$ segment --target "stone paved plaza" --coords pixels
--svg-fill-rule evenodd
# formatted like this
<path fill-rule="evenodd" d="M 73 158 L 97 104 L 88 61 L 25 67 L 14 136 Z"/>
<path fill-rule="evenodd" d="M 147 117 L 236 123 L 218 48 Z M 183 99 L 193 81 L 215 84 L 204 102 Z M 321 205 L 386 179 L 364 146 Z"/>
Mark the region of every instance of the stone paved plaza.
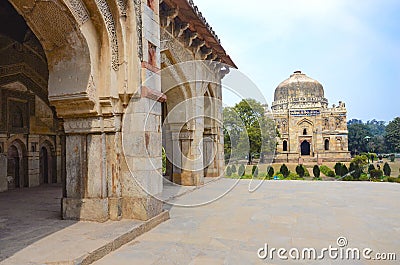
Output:
<path fill-rule="evenodd" d="M 268 243 L 269 247 L 282 248 L 312 248 L 321 249 L 330 246 L 337 247 L 337 239 L 342 236 L 347 238 L 349 248 L 370 248 L 377 252 L 397 253 L 397 262 L 400 258 L 400 185 L 384 183 L 277 181 L 267 181 L 254 193 L 248 193 L 248 181 L 240 181 L 236 187 L 222 198 L 200 207 L 187 207 L 169 206 L 171 219 L 95 263 L 99 265 L 120 264 L 289 264 L 309 264 L 314 262 L 306 261 L 281 261 L 276 258 L 272 260 L 268 259 L 261 261 L 257 256 L 257 250 Z M 216 198 L 235 184 L 235 180 L 222 179 L 176 199 L 176 204 L 185 205 L 198 204 Z M 327 259 L 313 263 L 323 264 L 398 264 L 394 261 L 388 262 L 359 260 L 344 261 Z"/>

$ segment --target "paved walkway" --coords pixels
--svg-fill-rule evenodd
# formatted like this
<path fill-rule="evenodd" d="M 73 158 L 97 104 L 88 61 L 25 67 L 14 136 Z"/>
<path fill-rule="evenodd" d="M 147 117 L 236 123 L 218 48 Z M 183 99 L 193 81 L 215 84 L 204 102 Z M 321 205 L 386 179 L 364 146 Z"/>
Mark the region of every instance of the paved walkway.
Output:
<path fill-rule="evenodd" d="M 396 252 L 397 262 L 381 262 L 363 259 L 350 261 L 334 260 L 327 257 L 317 264 L 398 264 L 400 257 L 400 185 L 387 183 L 349 182 L 266 181 L 255 193 L 248 193 L 248 181 L 241 181 L 234 189 L 221 199 L 212 201 L 234 185 L 235 180 L 223 179 L 175 199 L 176 204 L 188 206 L 208 202 L 205 206 L 188 207 L 169 206 L 171 219 L 95 263 L 99 265 L 136 264 L 265 264 L 293 264 L 293 260 L 285 261 L 279 260 L 275 254 L 274 259 L 259 260 L 256 251 L 267 243 L 270 248 L 300 248 L 314 248 L 319 249 L 337 246 L 337 238 L 346 237 L 350 248 L 370 248 L 374 250 L 373 255 L 377 252 Z M 295 264 L 312 264 L 318 262 L 297 261 Z"/>

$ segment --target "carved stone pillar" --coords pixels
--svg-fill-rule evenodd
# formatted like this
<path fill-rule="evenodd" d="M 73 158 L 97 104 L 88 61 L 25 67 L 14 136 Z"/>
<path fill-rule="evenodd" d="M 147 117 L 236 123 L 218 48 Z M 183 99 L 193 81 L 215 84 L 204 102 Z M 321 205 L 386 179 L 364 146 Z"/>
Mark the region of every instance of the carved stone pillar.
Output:
<path fill-rule="evenodd" d="M 29 187 L 33 187 L 41 185 L 40 184 L 40 174 L 39 147 L 39 136 L 37 135 L 29 135 L 28 138 L 27 154 L 28 166 L 27 170 L 28 174 L 29 182 Z"/>
<path fill-rule="evenodd" d="M 63 218 L 102 222 L 110 219 L 117 219 L 121 218 L 121 211 L 115 210 L 121 207 L 118 198 L 119 177 L 117 169 L 120 167 L 118 157 L 121 155 L 118 148 L 121 144 L 120 136 L 121 126 L 121 117 L 117 115 L 110 117 L 95 117 L 72 119 L 65 119 L 64 125 L 66 136 L 66 193 L 63 199 Z"/>

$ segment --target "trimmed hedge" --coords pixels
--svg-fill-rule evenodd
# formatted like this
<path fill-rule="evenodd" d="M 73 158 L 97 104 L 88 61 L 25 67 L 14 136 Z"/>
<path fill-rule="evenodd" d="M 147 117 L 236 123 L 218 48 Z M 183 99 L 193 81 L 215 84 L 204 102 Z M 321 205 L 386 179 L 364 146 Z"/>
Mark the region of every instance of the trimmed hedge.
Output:
<path fill-rule="evenodd" d="M 334 177 L 336 176 L 334 171 L 329 168 L 328 166 L 323 165 L 321 166 L 320 167 L 320 171 L 325 175 L 329 177 L 335 178 Z"/>

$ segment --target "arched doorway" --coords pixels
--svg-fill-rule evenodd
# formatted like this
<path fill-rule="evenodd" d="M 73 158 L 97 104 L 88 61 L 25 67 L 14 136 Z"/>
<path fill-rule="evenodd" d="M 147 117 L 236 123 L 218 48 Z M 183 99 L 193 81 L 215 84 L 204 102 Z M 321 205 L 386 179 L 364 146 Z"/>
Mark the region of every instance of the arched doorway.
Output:
<path fill-rule="evenodd" d="M 29 178 L 27 170 L 27 159 L 25 146 L 19 141 L 12 142 L 7 151 L 7 173 L 8 189 L 11 189 L 25 187 L 29 187 Z"/>
<path fill-rule="evenodd" d="M 301 155 L 304 156 L 309 156 L 310 154 L 310 143 L 306 140 L 304 140 L 301 144 Z"/>
<path fill-rule="evenodd" d="M 7 154 L 7 171 L 8 189 L 20 188 L 20 161 L 18 149 L 13 145 L 9 147 Z"/>

